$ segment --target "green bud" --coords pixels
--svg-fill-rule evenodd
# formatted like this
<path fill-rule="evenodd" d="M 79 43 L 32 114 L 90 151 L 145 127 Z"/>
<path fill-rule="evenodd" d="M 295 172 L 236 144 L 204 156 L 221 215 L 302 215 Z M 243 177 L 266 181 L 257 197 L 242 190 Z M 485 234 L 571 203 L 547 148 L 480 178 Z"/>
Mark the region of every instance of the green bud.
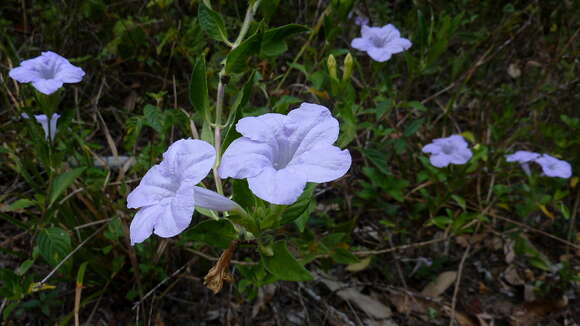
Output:
<path fill-rule="evenodd" d="M 352 73 L 353 65 L 353 58 L 351 54 L 349 52 L 344 59 L 343 74 L 343 81 L 346 81 L 350 79 Z"/>
<path fill-rule="evenodd" d="M 327 62 L 327 66 L 329 73 L 330 77 L 335 80 L 338 80 L 336 66 L 336 61 L 335 57 L 331 54 L 332 55 L 329 55 Z"/>

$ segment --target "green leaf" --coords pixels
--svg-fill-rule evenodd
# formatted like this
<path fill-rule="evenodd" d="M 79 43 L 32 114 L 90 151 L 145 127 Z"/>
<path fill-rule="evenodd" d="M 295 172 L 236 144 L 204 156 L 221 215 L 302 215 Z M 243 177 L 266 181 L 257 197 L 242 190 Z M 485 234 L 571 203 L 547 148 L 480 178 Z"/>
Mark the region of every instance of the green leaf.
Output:
<path fill-rule="evenodd" d="M 239 92 L 228 114 L 228 118 L 226 124 L 224 128 L 223 135 L 222 150 L 224 150 L 236 139 L 241 136 L 235 129 L 235 124 L 241 117 L 242 113 L 242 109 L 246 106 L 249 100 L 255 81 L 256 74 L 253 70 L 242 88 L 242 92 Z"/>
<path fill-rule="evenodd" d="M 316 206 L 316 202 L 315 200 L 311 200 L 308 207 L 307 208 L 298 218 L 294 220 L 294 222 L 298 228 L 300 232 L 304 232 L 307 223 L 310 217 L 311 213 L 315 210 Z"/>
<path fill-rule="evenodd" d="M 456 202 L 463 210 L 466 210 L 466 200 L 461 197 L 457 195 L 451 195 L 451 196 Z"/>
<path fill-rule="evenodd" d="M 209 105 L 208 94 L 208 90 L 205 58 L 202 56 L 198 56 L 194 61 L 190 84 L 189 87 L 189 94 L 190 102 L 193 107 L 195 112 L 201 115 L 204 119 L 208 120 L 208 109 Z"/>
<path fill-rule="evenodd" d="M 296 24 L 290 24 L 286 25 L 270 29 L 264 33 L 261 46 L 260 56 L 268 56 L 266 57 L 278 56 L 282 54 L 287 51 L 288 47 L 284 39 L 293 34 L 309 31 L 309 28 L 305 26 Z"/>
<path fill-rule="evenodd" d="M 221 15 L 215 11 L 206 6 L 202 1 L 199 6 L 198 15 L 198 19 L 200 27 L 212 38 L 218 41 L 221 41 L 227 44 L 229 44 L 227 33 L 224 21 Z"/>
<path fill-rule="evenodd" d="M 120 238 L 124 236 L 124 232 L 123 230 L 121 221 L 119 217 L 114 217 L 108 224 L 107 229 L 103 233 L 106 238 L 112 241 L 115 241 Z"/>
<path fill-rule="evenodd" d="M 256 199 L 254 195 L 249 188 L 248 183 L 246 179 L 232 179 L 233 200 L 245 209 L 248 210 L 252 210 L 256 205 Z"/>
<path fill-rule="evenodd" d="M 80 266 L 77 273 L 77 277 L 76 284 L 80 286 L 82 286 L 84 282 L 84 277 L 88 263 L 88 261 L 84 261 Z"/>
<path fill-rule="evenodd" d="M 27 208 L 36 204 L 36 202 L 32 200 L 28 199 L 19 199 L 14 202 L 7 207 L 5 211 L 11 212 L 14 211 L 18 211 Z"/>
<path fill-rule="evenodd" d="M 285 241 L 278 241 L 272 245 L 273 256 L 268 256 L 262 255 L 262 259 L 264 262 L 266 269 L 272 274 L 281 280 L 292 281 L 306 281 L 313 280 L 313 278 L 309 271 L 292 256 L 288 250 Z"/>
<path fill-rule="evenodd" d="M 294 96 L 284 95 L 274 104 L 272 108 L 272 112 L 284 114 L 287 114 L 289 110 L 289 106 L 295 104 L 303 102 L 303 100 Z"/>
<path fill-rule="evenodd" d="M 344 248 L 335 248 L 331 253 L 331 258 L 335 261 L 340 264 L 351 264 L 358 263 L 359 261 L 358 257 L 356 256 L 348 250 Z"/>
<path fill-rule="evenodd" d="M 280 225 L 283 225 L 291 222 L 297 219 L 302 215 L 307 212 L 308 214 L 312 213 L 309 210 L 311 201 L 313 200 L 314 191 L 316 187 L 316 183 L 308 183 L 305 189 L 301 195 L 296 202 L 287 208 L 281 218 Z"/>
<path fill-rule="evenodd" d="M 228 54 L 227 59 L 225 70 L 227 74 L 234 73 L 239 73 L 244 71 L 247 66 L 247 62 L 250 57 L 255 54 L 259 53 L 260 45 L 262 40 L 263 32 L 258 31 L 240 44 L 240 45 Z"/>
<path fill-rule="evenodd" d="M 149 126 L 154 129 L 157 133 L 162 134 L 163 132 L 163 126 L 162 121 L 165 119 L 160 108 L 153 105 L 147 104 L 144 108 L 144 121 L 145 125 Z"/>
<path fill-rule="evenodd" d="M 181 242 L 190 241 L 198 241 L 206 243 L 211 246 L 227 249 L 231 241 L 238 238 L 238 234 L 230 221 L 225 219 L 221 219 L 219 220 L 210 220 L 204 221 L 189 229 L 181 235 Z"/>
<path fill-rule="evenodd" d="M 63 229 L 56 227 L 52 227 L 40 231 L 36 240 L 40 255 L 52 266 L 56 266 L 71 250 L 71 239 L 68 233 Z"/>
<path fill-rule="evenodd" d="M 405 128 L 404 132 L 404 136 L 407 137 L 408 137 L 414 134 L 418 131 L 425 121 L 425 118 L 421 118 L 413 121 Z"/>
<path fill-rule="evenodd" d="M 82 167 L 80 168 L 76 168 L 72 170 L 66 172 L 56 177 L 52 184 L 50 191 L 49 198 L 49 208 L 53 204 L 66 189 L 75 181 L 77 177 L 79 177 L 86 168 Z"/>

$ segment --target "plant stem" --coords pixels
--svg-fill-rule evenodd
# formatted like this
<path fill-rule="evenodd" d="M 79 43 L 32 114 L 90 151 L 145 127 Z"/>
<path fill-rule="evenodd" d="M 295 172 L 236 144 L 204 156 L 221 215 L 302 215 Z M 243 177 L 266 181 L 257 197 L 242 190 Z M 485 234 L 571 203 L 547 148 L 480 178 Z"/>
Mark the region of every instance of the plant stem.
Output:
<path fill-rule="evenodd" d="M 223 195 L 223 188 L 218 170 L 221 160 L 221 148 L 222 142 L 221 131 L 222 127 L 221 123 L 225 93 L 225 84 L 224 80 L 227 75 L 225 70 L 226 64 L 225 60 L 223 67 L 219 74 L 219 77 L 216 102 L 216 114 L 214 132 L 214 144 L 216 151 L 216 160 L 213 169 L 213 173 L 217 192 Z M 249 29 L 249 27 L 262 0 L 256 0 L 253 5 L 249 6 L 246 12 L 245 18 L 237 38 L 233 44 L 230 52 L 237 48 L 242 42 Z"/>
<path fill-rule="evenodd" d="M 232 46 L 232 50 L 239 46 L 243 40 L 249 28 L 250 24 L 253 20 L 255 14 L 261 2 L 261 0 L 257 0 L 254 4 L 249 6 L 246 12 L 245 18 L 241 28 L 238 36 L 236 40 Z"/>
<path fill-rule="evenodd" d="M 221 145 L 222 141 L 221 136 L 221 119 L 223 108 L 223 103 L 225 92 L 225 87 L 223 81 L 223 76 L 225 75 L 225 71 L 223 69 L 219 74 L 219 78 L 217 94 L 216 105 L 216 114 L 214 134 L 214 143 L 216 151 L 216 160 L 213 169 L 213 173 L 216 185 L 216 189 L 218 193 L 223 195 L 223 189 L 220 177 L 219 178 L 218 168 L 220 164 L 221 160 Z"/>

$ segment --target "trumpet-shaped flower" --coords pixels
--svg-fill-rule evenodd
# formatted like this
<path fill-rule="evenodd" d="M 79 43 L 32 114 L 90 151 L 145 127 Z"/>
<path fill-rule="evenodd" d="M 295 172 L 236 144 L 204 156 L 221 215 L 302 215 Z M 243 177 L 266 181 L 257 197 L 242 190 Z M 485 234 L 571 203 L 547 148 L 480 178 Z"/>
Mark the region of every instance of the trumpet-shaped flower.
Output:
<path fill-rule="evenodd" d="M 513 154 L 507 155 L 506 156 L 506 161 L 509 162 L 519 162 L 521 167 L 527 175 L 531 175 L 531 171 L 530 169 L 529 162 L 533 162 L 537 160 L 540 156 L 540 154 L 534 152 L 524 151 L 518 151 Z"/>
<path fill-rule="evenodd" d="M 11 78 L 21 83 L 31 83 L 39 91 L 44 94 L 48 95 L 53 93 L 62 87 L 64 83 L 77 83 L 81 81 L 85 73 L 82 69 L 73 65 L 65 58 L 51 51 L 42 52 L 41 56 L 35 58 L 22 61 L 19 66 L 10 70 L 9 75 Z"/>
<path fill-rule="evenodd" d="M 543 155 L 535 160 L 542 168 L 543 172 L 546 176 L 553 177 L 564 178 L 566 179 L 571 177 L 572 173 L 572 168 L 570 164 L 564 160 L 560 160 L 554 157 L 547 154 L 543 154 Z"/>
<path fill-rule="evenodd" d="M 49 140 L 53 141 L 57 132 L 57 122 L 60 117 L 60 115 L 54 112 L 49 121 L 47 116 L 43 114 L 41 115 L 36 115 L 34 116 L 36 120 L 42 127 L 44 131 L 45 135 L 45 139 L 51 138 Z"/>
<path fill-rule="evenodd" d="M 400 37 L 400 33 L 391 23 L 382 27 L 371 27 L 364 24 L 361 28 L 362 37 L 353 39 L 351 43 L 352 47 L 361 51 L 365 51 L 374 60 L 380 62 L 384 62 L 390 59 L 393 53 L 394 54 L 402 52 L 410 48 L 413 44 L 407 39 Z"/>
<path fill-rule="evenodd" d="M 286 115 L 270 113 L 255 117 L 242 118 L 236 125 L 236 130 L 243 135 L 232 143 L 225 152 L 218 172 L 222 178 L 231 177 L 241 179 L 247 178 L 250 189 L 256 196 L 273 204 L 288 205 L 294 203 L 303 191 L 307 182 L 328 182 L 342 177 L 352 165 L 350 153 L 333 145 L 338 138 L 339 124 L 326 107 L 304 102 L 299 108 L 291 111 Z"/>
<path fill-rule="evenodd" d="M 154 233 L 161 237 L 172 237 L 182 232 L 190 224 L 194 210 L 196 206 L 213 210 L 224 211 L 236 209 L 238 205 L 229 199 L 212 191 L 196 186 L 209 172 L 215 161 L 215 149 L 209 144 L 201 140 L 184 139 L 174 142 L 163 155 L 162 163 L 153 166 L 145 175 L 138 186 L 127 197 L 127 208 L 139 208 L 130 226 L 131 245 L 142 242 Z"/>
<path fill-rule="evenodd" d="M 506 158 L 507 162 L 513 162 L 526 163 L 537 160 L 540 156 L 540 154 L 534 152 L 524 151 L 518 151 L 513 154 L 507 155 L 506 154 Z"/>
<path fill-rule="evenodd" d="M 422 151 L 425 153 L 431 153 L 430 160 L 432 165 L 439 168 L 448 166 L 450 164 L 465 164 L 472 157 L 472 153 L 468 146 L 468 144 L 462 136 L 458 135 L 453 135 L 445 138 L 434 139 L 432 143 L 423 147 Z"/>
<path fill-rule="evenodd" d="M 53 141 L 57 132 L 57 122 L 61 115 L 54 113 L 51 117 L 50 122 L 47 116 L 43 114 L 39 115 L 34 115 L 35 119 L 42 127 L 44 131 L 45 135 L 45 139 Z M 25 119 L 29 119 L 29 115 L 25 113 L 21 113 L 21 117 Z"/>

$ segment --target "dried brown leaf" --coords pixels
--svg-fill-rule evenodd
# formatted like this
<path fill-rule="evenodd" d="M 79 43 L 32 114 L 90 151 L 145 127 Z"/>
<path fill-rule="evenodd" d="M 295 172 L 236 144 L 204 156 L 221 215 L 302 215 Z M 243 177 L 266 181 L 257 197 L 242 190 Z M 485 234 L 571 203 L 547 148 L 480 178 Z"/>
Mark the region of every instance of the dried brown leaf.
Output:
<path fill-rule="evenodd" d="M 377 300 L 369 296 L 363 294 L 354 287 L 350 287 L 346 284 L 320 277 L 320 281 L 326 285 L 331 291 L 335 291 L 338 296 L 345 300 L 352 302 L 369 316 L 378 319 L 382 319 L 390 317 L 393 314 L 390 308 Z"/>
<path fill-rule="evenodd" d="M 450 287 L 455 281 L 457 277 L 457 271 L 448 271 L 440 274 L 435 280 L 431 282 L 425 287 L 421 293 L 422 295 L 430 297 L 438 297 Z"/>

